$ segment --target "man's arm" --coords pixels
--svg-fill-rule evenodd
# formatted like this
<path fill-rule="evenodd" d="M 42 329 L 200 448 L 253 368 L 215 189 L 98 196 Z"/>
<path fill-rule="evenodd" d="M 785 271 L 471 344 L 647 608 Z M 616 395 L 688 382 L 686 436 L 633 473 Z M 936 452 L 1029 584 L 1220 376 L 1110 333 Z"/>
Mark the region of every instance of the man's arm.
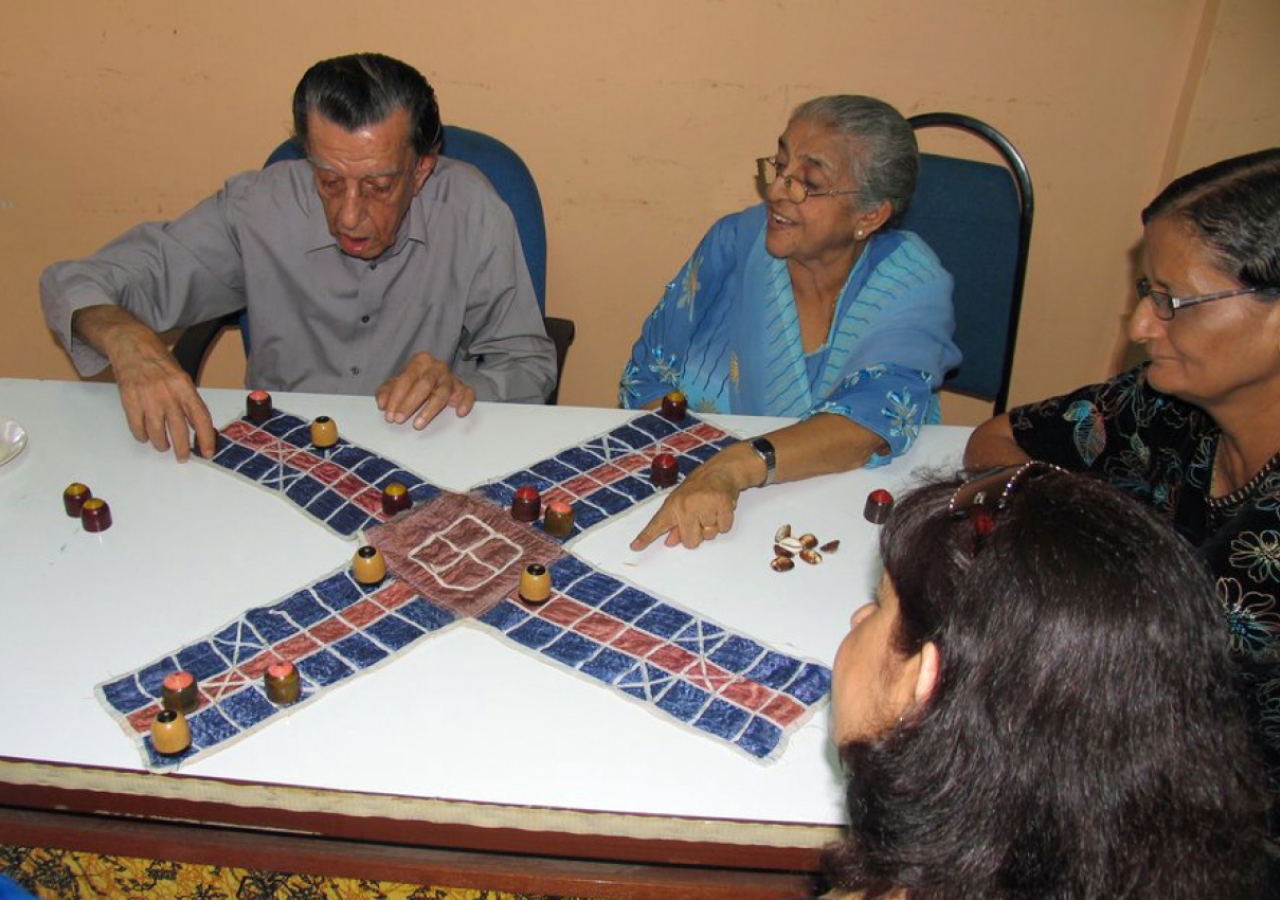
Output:
<path fill-rule="evenodd" d="M 157 450 L 167 451 L 171 446 L 179 462 L 188 459 L 191 447 L 190 433 L 194 428 L 197 451 L 208 459 L 215 450 L 215 430 L 207 408 L 197 393 L 194 385 L 156 333 L 123 308 L 111 305 L 84 307 L 72 314 L 71 327 L 74 334 L 111 361 L 130 431 L 138 441 L 150 441 Z"/>
<path fill-rule="evenodd" d="M 401 371 L 383 383 L 376 393 L 377 404 L 389 422 L 412 422 L 415 428 L 422 428 L 446 408 L 453 408 L 460 417 L 468 414 L 476 399 L 488 401 L 542 403 L 555 386 L 556 374 L 555 347 L 546 334 L 512 212 L 487 185 L 478 190 L 461 171 L 445 168 L 434 177 L 444 177 L 446 201 L 466 210 L 464 215 L 436 218 L 434 227 L 445 229 L 438 247 L 450 247 L 465 290 L 462 337 L 451 361 L 423 352 L 415 353 Z M 457 303 L 458 296 L 432 298 L 435 303 Z"/>
<path fill-rule="evenodd" d="M 214 437 L 207 409 L 160 339 L 157 332 L 183 327 L 244 307 L 243 264 L 231 223 L 226 189 L 170 223 L 146 223 L 133 228 L 88 258 L 52 264 L 40 279 L 40 296 L 47 323 L 62 341 L 81 375 L 93 374 L 112 364 L 131 431 L 140 440 L 149 440 L 160 450 L 171 448 L 181 461 L 189 457 L 192 427 L 201 454 L 213 453 Z"/>

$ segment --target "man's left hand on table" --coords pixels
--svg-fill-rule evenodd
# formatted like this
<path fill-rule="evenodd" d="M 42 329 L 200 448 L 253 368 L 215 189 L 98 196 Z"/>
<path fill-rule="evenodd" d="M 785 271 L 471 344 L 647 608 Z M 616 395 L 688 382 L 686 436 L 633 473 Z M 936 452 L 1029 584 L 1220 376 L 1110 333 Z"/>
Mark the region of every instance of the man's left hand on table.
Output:
<path fill-rule="evenodd" d="M 452 407 L 460 418 L 469 414 L 475 402 L 475 392 L 470 386 L 454 375 L 445 363 L 424 352 L 420 352 L 413 355 L 403 370 L 382 384 L 374 394 L 378 408 L 384 411 L 387 422 L 402 423 L 412 419 L 414 429 L 421 430 L 447 407 Z"/>

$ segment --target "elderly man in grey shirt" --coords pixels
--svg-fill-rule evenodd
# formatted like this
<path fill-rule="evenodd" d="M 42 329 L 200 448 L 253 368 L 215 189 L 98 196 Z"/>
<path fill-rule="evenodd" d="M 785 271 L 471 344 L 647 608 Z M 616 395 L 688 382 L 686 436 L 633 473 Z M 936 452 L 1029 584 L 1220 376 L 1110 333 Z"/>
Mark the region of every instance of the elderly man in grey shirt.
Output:
<path fill-rule="evenodd" d="M 193 430 L 199 453 L 212 455 L 215 439 L 211 417 L 193 385 L 156 334 L 247 307 L 252 345 L 245 382 L 254 388 L 373 395 L 389 423 L 411 422 L 420 430 L 447 406 L 464 416 L 478 399 L 541 402 L 555 385 L 554 347 L 546 336 L 511 212 L 474 168 L 439 155 L 441 123 L 433 91 L 416 69 L 385 56 L 362 54 L 319 62 L 302 77 L 294 96 L 294 134 L 307 152 L 308 161 L 281 163 L 231 179 L 219 193 L 172 223 L 139 225 L 88 259 L 54 264 L 41 277 L 41 299 L 49 326 L 60 336 L 82 375 L 113 365 L 128 423 L 136 438 L 187 459 Z"/>

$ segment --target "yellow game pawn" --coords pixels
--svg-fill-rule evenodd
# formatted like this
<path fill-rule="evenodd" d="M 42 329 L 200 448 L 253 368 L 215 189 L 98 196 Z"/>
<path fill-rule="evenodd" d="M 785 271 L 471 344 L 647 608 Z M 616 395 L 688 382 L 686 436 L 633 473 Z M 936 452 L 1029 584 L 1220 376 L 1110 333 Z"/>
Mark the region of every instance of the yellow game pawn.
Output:
<path fill-rule="evenodd" d="M 319 416 L 311 423 L 311 437 L 313 445 L 320 449 L 326 449 L 335 445 L 339 438 L 336 422 L 327 416 Z"/>
<path fill-rule="evenodd" d="M 545 602 L 551 597 L 551 579 L 550 574 L 544 565 L 537 563 L 531 563 L 521 573 L 518 590 L 519 598 L 529 604 L 540 604 Z"/>
<path fill-rule="evenodd" d="M 387 572 L 384 557 L 376 547 L 369 545 L 360 547 L 354 556 L 352 566 L 354 578 L 357 582 L 367 585 L 377 584 L 385 578 Z"/>
<path fill-rule="evenodd" d="M 151 732 L 154 749 L 159 754 L 166 756 L 174 756 L 185 752 L 191 745 L 191 731 L 186 719 L 181 712 L 173 709 L 165 709 L 158 714 L 152 723 Z"/>

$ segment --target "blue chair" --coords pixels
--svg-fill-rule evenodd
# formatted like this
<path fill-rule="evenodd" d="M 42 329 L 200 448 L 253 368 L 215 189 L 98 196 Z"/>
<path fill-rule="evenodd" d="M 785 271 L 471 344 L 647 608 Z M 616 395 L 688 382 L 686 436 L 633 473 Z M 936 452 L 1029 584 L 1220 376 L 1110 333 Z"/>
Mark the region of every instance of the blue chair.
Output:
<path fill-rule="evenodd" d="M 545 221 L 539 192 L 531 173 L 521 158 L 506 144 L 486 134 L 457 126 L 445 125 L 443 129 L 442 154 L 474 166 L 482 172 L 513 213 L 540 311 L 544 313 L 544 325 L 556 348 L 557 366 L 557 383 L 546 403 L 552 405 L 558 402 L 558 391 L 568 349 L 575 339 L 576 329 L 572 320 L 545 316 L 546 268 L 546 238 Z M 240 312 L 191 327 L 185 331 L 173 348 L 174 356 L 193 381 L 197 381 L 200 367 L 216 336 L 225 327 L 239 326 L 246 355 L 250 345 L 246 313 Z M 305 152 L 296 141 L 289 139 L 282 143 L 269 155 L 264 167 L 279 161 L 305 159 Z"/>
<path fill-rule="evenodd" d="M 997 130 L 975 118 L 955 113 L 931 113 L 914 116 L 908 120 L 916 131 L 934 126 L 958 129 L 984 140 L 998 152 L 1005 165 L 980 162 L 922 153 L 918 186 L 901 226 L 924 237 L 954 278 L 955 340 L 964 356 L 961 366 L 948 376 L 943 388 L 992 402 L 995 415 L 1006 410 L 1028 257 L 1034 207 L 1032 184 L 1025 162 L 1014 146 Z"/>
<path fill-rule="evenodd" d="M 14 880 L 0 873 L 0 900 L 39 900 L 35 895 L 27 891 Z"/>

